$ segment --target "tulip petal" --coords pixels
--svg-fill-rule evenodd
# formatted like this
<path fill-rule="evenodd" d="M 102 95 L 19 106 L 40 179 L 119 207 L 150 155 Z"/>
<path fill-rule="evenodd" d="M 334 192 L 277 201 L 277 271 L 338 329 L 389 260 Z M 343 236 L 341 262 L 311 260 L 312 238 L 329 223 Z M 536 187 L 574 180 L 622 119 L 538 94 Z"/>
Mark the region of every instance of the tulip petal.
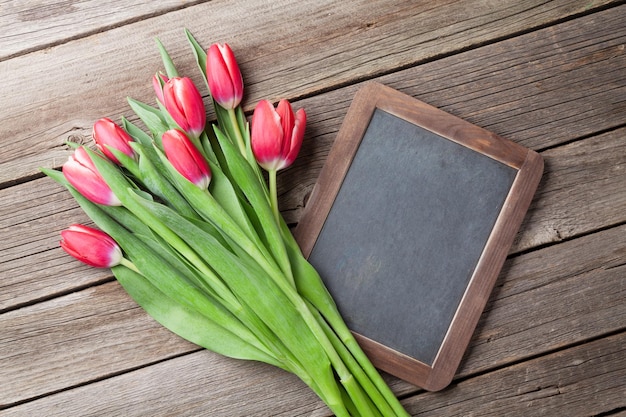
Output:
<path fill-rule="evenodd" d="M 281 119 L 281 124 L 283 132 L 283 141 L 280 152 L 281 158 L 284 160 L 289 153 L 291 147 L 292 137 L 295 121 L 294 114 L 290 103 L 287 100 L 283 99 L 278 103 L 276 110 Z"/>
<path fill-rule="evenodd" d="M 107 268 L 117 265 L 121 262 L 123 256 L 121 250 L 115 241 L 108 235 L 102 231 L 81 225 L 72 225 L 68 229 L 61 232 L 62 238 L 60 245 L 67 253 L 79 260 L 93 267 Z"/>
<path fill-rule="evenodd" d="M 201 188 L 207 189 L 210 182 L 211 176 L 209 165 L 198 150 L 184 133 L 178 130 L 169 130 L 163 134 L 162 139 L 165 154 L 167 158 L 177 171 L 188 180 Z"/>
<path fill-rule="evenodd" d="M 294 114 L 290 103 L 286 100 L 281 100 L 278 104 L 276 109 L 266 100 L 261 100 L 255 109 L 252 120 L 251 137 L 251 144 L 253 152 L 258 164 L 268 171 L 283 169 L 291 165 L 295 160 L 300 150 L 303 139 L 306 122 L 306 114 L 302 108 Z"/>
<path fill-rule="evenodd" d="M 168 112 L 181 129 L 194 137 L 198 138 L 204 129 L 206 122 L 206 113 L 202 97 L 191 79 L 186 77 L 175 77 L 168 80 L 163 89 L 163 94 L 164 104 Z"/>
<path fill-rule="evenodd" d="M 92 131 L 92 136 L 98 149 L 108 158 L 119 165 L 120 162 L 113 152 L 110 151 L 109 147 L 117 150 L 132 158 L 134 157 L 134 152 L 128 143 L 133 141 L 132 137 L 112 120 L 108 118 L 100 118 L 94 125 Z"/>
<path fill-rule="evenodd" d="M 286 164 L 281 168 L 289 167 L 295 160 L 301 148 L 303 142 L 304 134 L 306 123 L 306 114 L 304 109 L 299 109 L 296 113 L 295 117 L 295 121 L 291 137 L 290 146 L 289 150 L 284 159 Z"/>
<path fill-rule="evenodd" d="M 239 104 L 243 96 L 243 81 L 240 70 L 233 53 L 228 44 L 212 44 L 207 51 L 206 71 L 207 82 L 213 98 L 220 106 L 228 110 L 236 108 Z"/>
<path fill-rule="evenodd" d="M 85 149 L 81 147 L 76 149 L 74 153 L 62 167 L 62 171 L 65 177 L 75 189 L 92 202 L 104 205 L 118 206 L 122 203 L 115 195 L 98 172 Z"/>
<path fill-rule="evenodd" d="M 265 100 L 261 100 L 256 107 L 253 114 L 251 130 L 251 146 L 257 162 L 266 170 L 276 170 L 281 163 L 281 153 L 283 145 L 284 135 L 281 123 L 281 118 L 269 101 Z"/>

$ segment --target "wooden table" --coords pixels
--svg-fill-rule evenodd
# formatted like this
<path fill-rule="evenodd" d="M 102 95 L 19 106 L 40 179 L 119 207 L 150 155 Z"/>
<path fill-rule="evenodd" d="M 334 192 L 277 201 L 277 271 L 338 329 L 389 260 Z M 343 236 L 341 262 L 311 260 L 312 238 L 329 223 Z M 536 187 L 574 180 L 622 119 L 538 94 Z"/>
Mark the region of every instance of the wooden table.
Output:
<path fill-rule="evenodd" d="M 389 382 L 412 416 L 553 416 L 626 415 L 626 6 L 620 1 L 558 0 L 455 1 L 323 0 L 313 2 L 267 1 L 184 1 L 136 2 L 82 0 L 70 2 L 0 2 L 0 121 L 0 415 L 5 416 L 173 416 L 328 416 L 328 410 L 296 377 L 262 364 L 232 360 L 200 349 L 159 326 L 132 302 L 107 270 L 91 269 L 68 257 L 58 246 L 59 232 L 70 224 L 88 221 L 68 193 L 38 171 L 41 166 L 59 168 L 71 153 L 65 141 L 91 144 L 90 129 L 97 118 L 131 116 L 126 96 L 152 103 L 151 76 L 162 67 L 153 39 L 158 36 L 186 75 L 199 78 L 182 30 L 187 27 L 204 46 L 217 41 L 230 43 L 238 57 L 246 84 L 245 108 L 249 110 L 261 99 L 287 98 L 308 111 L 310 121 L 299 161 L 280 176 L 280 203 L 287 221 L 296 224 L 356 89 L 368 80 L 376 80 L 542 153 L 546 166 L 542 182 L 453 383 L 445 390 L 431 394 L 390 376 Z"/>

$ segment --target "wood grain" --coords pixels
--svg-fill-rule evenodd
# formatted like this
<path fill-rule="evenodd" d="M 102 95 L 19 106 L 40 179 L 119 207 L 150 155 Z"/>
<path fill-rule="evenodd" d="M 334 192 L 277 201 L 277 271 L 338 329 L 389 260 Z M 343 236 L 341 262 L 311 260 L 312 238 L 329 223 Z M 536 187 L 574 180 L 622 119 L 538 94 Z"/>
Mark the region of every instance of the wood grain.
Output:
<path fill-rule="evenodd" d="M 475 415 L 496 417 L 500 416 L 557 415 L 580 417 L 592 415 L 614 415 L 602 413 L 622 410 L 626 404 L 626 334 L 622 333 L 531 360 L 500 370 L 464 380 L 440 395 L 429 393 L 415 396 L 404 402 L 408 412 L 415 416 L 460 416 Z"/>
<path fill-rule="evenodd" d="M 0 93 L 5 103 L 0 109 L 0 120 L 4 120 L 0 132 L 0 184 L 11 184 L 22 178 L 37 175 L 38 166 L 57 167 L 69 156 L 65 141 L 89 141 L 92 123 L 104 115 L 118 121 L 122 115 L 131 116 L 125 100 L 127 96 L 151 103 L 155 102 L 149 78 L 162 66 L 152 38 L 159 36 L 184 74 L 190 75 L 200 83 L 196 67 L 182 31 L 187 26 L 204 46 L 216 41 L 229 42 L 237 52 L 246 84 L 246 102 L 249 109 L 260 99 L 295 98 L 309 95 L 467 48 L 479 45 L 590 10 L 588 1 L 559 0 L 547 3 L 538 0 L 491 2 L 473 0 L 458 4 L 449 0 L 423 7 L 390 0 L 339 2 L 332 0 L 300 4 L 296 11 L 286 1 L 272 2 L 257 0 L 246 4 L 213 1 L 134 23 L 1 62 L 0 73 L 13 82 L 0 84 Z M 284 25 L 300 16 L 308 16 L 297 25 Z M 593 7 L 601 7 L 606 1 L 594 2 Z"/>
<path fill-rule="evenodd" d="M 124 25 L 134 21 L 145 19 L 172 11 L 198 2 L 186 0 L 170 0 L 160 1 L 156 4 L 141 2 L 135 2 L 131 3 L 119 0 L 109 0 L 105 1 L 91 0 L 45 2 L 28 0 L 9 2 L 3 1 L 0 7 L 0 27 L 4 28 L 0 36 L 0 61 L 16 56 L 62 43 L 113 27 Z"/>
<path fill-rule="evenodd" d="M 88 416 L 116 415 L 133 416 L 211 416 L 220 417 L 247 416 L 318 417 L 329 416 L 329 411 L 310 389 L 295 376 L 263 364 L 232 360 L 207 351 L 200 351 L 87 385 L 75 388 L 2 411 L 3 417 L 30 416 L 34 413 L 45 411 L 47 417 L 75 415 Z"/>
<path fill-rule="evenodd" d="M 599 228 L 624 223 L 626 218 L 626 127 L 611 132 L 542 152 L 547 169 L 534 200 L 513 248 L 514 252 L 570 238 Z M 598 224 L 601 218 L 610 220 L 612 224 Z M 600 195 L 600 189 L 607 190 Z"/>
<path fill-rule="evenodd" d="M 1 380 L 12 382 L 0 385 L 0 408 L 13 403 L 90 381 L 104 378 L 117 373 L 198 349 L 195 345 L 185 341 L 158 324 L 133 302 L 116 282 L 93 287 L 0 315 L 0 368 Z M 50 361 L 52 355 L 56 360 Z"/>
<path fill-rule="evenodd" d="M 0 312 L 42 299 L 46 299 L 59 294 L 70 292 L 94 283 L 112 279 L 110 270 L 89 268 L 67 256 L 59 247 L 60 231 L 66 228 L 72 223 L 90 224 L 90 220 L 80 209 L 69 193 L 62 187 L 47 179 L 43 179 L 0 190 L 0 230 L 3 237 L 0 244 Z"/>

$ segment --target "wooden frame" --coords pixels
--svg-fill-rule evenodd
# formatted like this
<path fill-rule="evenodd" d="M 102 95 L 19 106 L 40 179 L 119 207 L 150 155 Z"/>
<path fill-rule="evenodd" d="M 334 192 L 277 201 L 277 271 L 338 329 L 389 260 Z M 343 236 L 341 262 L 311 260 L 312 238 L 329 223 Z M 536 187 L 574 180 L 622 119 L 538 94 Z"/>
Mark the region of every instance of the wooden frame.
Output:
<path fill-rule="evenodd" d="M 508 166 L 516 171 L 512 183 L 478 260 L 462 296 L 436 355 L 431 363 L 409 356 L 385 345 L 385 341 L 376 341 L 364 335 L 355 333 L 357 339 L 374 364 L 380 369 L 428 390 L 434 391 L 442 389 L 451 382 L 472 335 L 536 189 L 543 171 L 543 160 L 537 153 L 381 84 L 371 82 L 364 86 L 356 95 L 330 152 L 295 232 L 296 237 L 305 255 L 311 255 L 351 166 L 354 158 L 376 110 L 381 110 Z"/>

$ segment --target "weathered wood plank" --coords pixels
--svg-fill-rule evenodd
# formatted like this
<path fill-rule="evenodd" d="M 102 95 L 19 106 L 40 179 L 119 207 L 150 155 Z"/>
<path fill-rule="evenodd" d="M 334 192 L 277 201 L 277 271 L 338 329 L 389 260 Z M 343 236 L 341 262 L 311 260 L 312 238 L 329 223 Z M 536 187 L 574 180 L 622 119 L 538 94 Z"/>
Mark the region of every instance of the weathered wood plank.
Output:
<path fill-rule="evenodd" d="M 68 192 L 59 185 L 49 180 L 37 187 L 32 187 L 35 183 L 31 182 L 0 191 L 0 232 L 3 237 L 0 250 L 0 312 L 24 304 L 51 297 L 57 294 L 72 291 L 103 280 L 112 279 L 112 274 L 109 270 L 91 268 L 69 259 L 59 246 L 60 232 L 72 223 L 90 224 L 90 220 L 81 210 Z"/>
<path fill-rule="evenodd" d="M 626 318 L 626 306 L 623 302 L 626 292 L 626 249 L 623 238 L 626 226 L 621 226 L 516 257 L 508 265 L 480 323 L 459 372 L 459 376 L 463 377 L 501 367 L 520 360 L 623 329 Z M 12 383 L 0 385 L 0 404 L 11 404 L 41 395 L 80 385 L 192 350 L 192 346 L 161 328 L 132 304 L 119 285 L 110 283 L 3 314 L 0 318 L 0 379 Z M 168 378 L 188 378 L 177 368 L 176 362 L 166 361 Z M 184 408 L 179 390 L 173 390 L 166 401 Z M 232 369 L 229 377 L 239 381 L 247 379 L 245 372 Z M 142 399 L 133 397 L 127 406 L 130 411 L 139 400 L 137 413 L 141 413 Z M 396 385 L 397 392 L 410 392 L 413 388 L 407 384 Z M 102 397 L 102 405 L 114 401 L 93 385 Z M 278 399 L 285 387 L 271 388 Z M 207 394 L 203 383 L 202 394 L 188 393 L 192 398 Z M 120 391 L 134 392 L 130 385 Z M 246 396 L 251 403 L 261 400 Z M 180 386 L 193 385 L 191 379 Z M 211 384 L 220 387 L 222 381 Z"/>
<path fill-rule="evenodd" d="M 410 69 L 411 76 L 395 73 L 383 78 L 384 82 L 469 121 L 528 147 L 538 150 L 603 130 L 623 125 L 626 114 L 626 75 L 623 70 L 626 65 L 626 29 L 622 23 L 626 17 L 626 7 L 621 7 L 545 29 Z"/>
<path fill-rule="evenodd" d="M 207 351 L 201 351 L 135 371 L 47 397 L 2 411 L 4 417 L 30 416 L 44 411 L 47 417 L 72 415 L 89 416 L 115 415 L 134 416 L 238 416 L 271 416 L 296 417 L 329 416 L 328 408 L 295 376 L 264 364 L 232 360 Z M 171 397 L 174 392 L 177 399 Z"/>
<path fill-rule="evenodd" d="M 514 365 L 510 367 L 465 380 L 440 393 L 424 393 L 408 399 L 404 403 L 408 411 L 414 416 L 503 416 L 580 416 L 601 415 L 622 409 L 626 406 L 626 332 Z"/>
<path fill-rule="evenodd" d="M 68 195 L 43 179 L 0 190 L 0 234 L 9 238 L 5 247 L 0 246 L 0 276 L 16 274 L 10 285 L 22 301 L 0 304 L 0 311 L 78 288 L 78 292 L 0 315 L 0 381 L 10 380 L 8 391 L 0 390 L 0 406 L 58 390 L 70 390 L 4 410 L 26 416 L 46 410 L 61 416 L 69 408 L 77 414 L 142 414 L 211 412 L 215 410 L 222 415 L 248 415 L 259 409 L 269 415 L 304 415 L 326 415 L 323 407 L 305 387 L 290 376 L 263 365 L 235 362 L 202 351 L 171 360 L 164 359 L 194 351 L 195 347 L 179 340 L 144 316 L 113 282 L 82 291 L 83 286 L 110 279 L 110 273 L 80 266 L 57 249 L 58 230 L 70 224 L 68 219 L 85 219 Z M 546 175 L 517 245 L 516 251 L 563 239 L 571 239 L 553 246 L 509 259 L 462 365 L 454 395 L 465 403 L 457 407 L 462 416 L 481 406 L 478 384 L 497 389 L 480 378 L 490 376 L 523 386 L 523 368 L 511 367 L 516 373 L 504 374 L 490 370 L 623 329 L 626 316 L 623 305 L 625 265 L 624 225 L 580 238 L 575 237 L 623 222 L 624 205 L 624 128 L 542 152 L 547 160 Z M 527 145 L 541 148 L 623 125 L 623 73 L 615 72 L 624 63 L 622 27 L 616 21 L 624 14 L 606 12 L 519 37 L 519 42 L 506 41 L 380 78 L 384 82 Z M 282 205 L 297 222 L 297 210 L 313 183 L 356 87 L 350 87 L 299 102 L 324 105 L 312 117 L 309 140 L 300 163 L 284 175 Z M 625 375 L 623 369 L 612 366 L 606 379 L 600 375 L 586 381 L 608 389 L 594 397 L 583 383 L 554 398 L 538 399 L 525 391 L 538 406 L 557 411 L 562 404 L 572 416 L 583 401 L 592 412 L 611 411 L 596 407 L 602 401 L 612 405 L 622 392 L 607 383 Z M 567 381 L 567 357 L 560 362 L 537 365 L 531 360 L 532 370 L 544 365 L 549 372 L 541 382 Z M 484 392 L 493 410 L 517 410 L 514 389 L 499 396 Z M 510 61 L 495 56 L 510 47 L 519 47 L 522 59 Z M 207 384 L 219 386 L 218 395 L 207 400 Z M 109 376 L 162 360 L 166 361 L 115 377 Z M 395 382 L 398 392 L 410 393 L 414 388 Z M 532 61 L 531 49 L 541 51 L 538 62 Z M 535 107 L 544 101 L 555 113 Z M 5 334 L 19 338 L 19 343 L 6 342 Z M 588 373 L 580 371 L 574 378 L 584 381 Z M 538 81 L 547 91 L 532 89 Z M 466 397 L 458 393 L 458 387 L 470 392 Z M 473 75 L 462 80 L 463 68 Z M 75 367 L 68 376 L 66 362 Z M 414 403 L 422 411 L 419 395 Z M 519 92 L 519 101 L 508 102 Z M 192 387 L 181 395 L 181 386 Z M 552 130 L 557 137 L 544 138 Z M 563 68 L 569 69 L 557 82 Z M 417 75 L 431 75 L 422 81 Z M 88 386 L 70 389 L 85 382 Z M 66 276 L 59 287 L 59 276 Z"/>
<path fill-rule="evenodd" d="M 198 2 L 186 0 L 167 0 L 156 3 L 138 2 L 131 3 L 119 0 L 88 0 L 53 2 L 45 2 L 29 0 L 0 2 L 0 25 L 3 29 L 0 35 L 0 61 L 22 54 L 65 42 L 80 37 L 132 22 L 163 14 Z"/>
<path fill-rule="evenodd" d="M 242 5 L 225 2 L 209 2 L 128 25 L 27 55 L 0 62 L 0 73 L 13 82 L 0 84 L 0 94 L 4 101 L 0 114 L 3 122 L 0 133 L 0 184 L 13 182 L 36 174 L 38 166 L 58 166 L 67 158 L 68 150 L 63 144 L 69 139 L 82 141 L 89 137 L 92 123 L 102 115 L 117 119 L 130 113 L 124 98 L 128 96 L 153 103 L 149 78 L 161 65 L 152 38 L 160 36 L 185 74 L 196 74 L 196 68 L 180 27 L 170 22 L 184 22 L 204 45 L 217 40 L 230 42 L 237 52 L 247 85 L 247 102 L 250 107 L 261 98 L 300 97 L 414 64 L 435 57 L 468 48 L 602 6 L 608 1 L 595 2 L 591 8 L 585 0 L 544 2 L 538 0 L 491 2 L 472 0 L 464 2 L 438 2 L 427 7 L 416 7 L 410 3 L 389 0 L 369 1 L 298 3 L 297 9 L 286 2 L 266 2 L 259 0 Z M 284 23 L 293 21 L 301 22 L 295 26 Z"/>
<path fill-rule="evenodd" d="M 626 127 L 614 131 L 546 151 L 542 153 L 547 167 L 528 214 L 521 227 L 522 232 L 517 236 L 512 251 L 519 251 L 540 245 L 565 239 L 603 227 L 626 222 Z"/>
<path fill-rule="evenodd" d="M 11 382 L 0 384 L 0 408 L 8 404 L 107 376 L 123 370 L 162 360 L 198 349 L 195 345 L 184 341 L 155 322 L 133 302 L 115 281 L 0 315 L 0 369 L 0 380 Z"/>

